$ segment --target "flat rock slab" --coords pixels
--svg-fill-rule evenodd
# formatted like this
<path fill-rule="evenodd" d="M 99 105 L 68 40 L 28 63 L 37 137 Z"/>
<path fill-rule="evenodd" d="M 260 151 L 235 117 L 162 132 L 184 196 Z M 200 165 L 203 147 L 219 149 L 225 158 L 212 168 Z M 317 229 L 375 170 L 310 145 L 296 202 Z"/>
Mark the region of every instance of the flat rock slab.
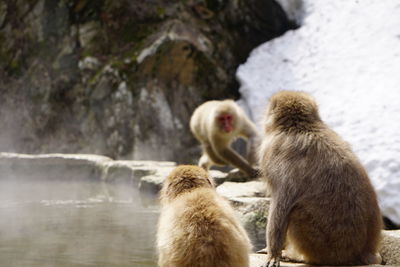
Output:
<path fill-rule="evenodd" d="M 99 155 L 87 154 L 45 154 L 33 155 L 29 154 L 7 153 L 0 153 L 0 164 L 21 164 L 26 163 L 26 164 L 35 162 L 37 164 L 65 164 L 77 165 L 82 164 L 100 164 L 107 161 L 112 161 L 112 159 L 108 157 Z"/>
<path fill-rule="evenodd" d="M 100 179 L 103 173 L 102 163 L 112 161 L 112 159 L 104 156 L 80 154 L 51 154 L 33 155 L 10 153 L 0 153 L 0 179 L 4 180 L 35 179 L 60 179 L 64 180 L 85 179 Z"/>
<path fill-rule="evenodd" d="M 242 197 L 265 197 L 265 193 L 266 189 L 265 185 L 266 184 L 261 181 L 257 180 L 253 181 L 245 182 L 225 182 L 221 185 L 217 187 L 217 192 L 221 195 L 229 199 L 233 198 Z"/>
<path fill-rule="evenodd" d="M 34 155 L 11 153 L 0 153 L 0 179 L 4 180 L 9 179 L 44 179 L 48 180 L 55 179 L 70 180 L 74 179 L 81 180 L 95 180 L 117 183 L 126 183 L 138 188 L 140 179 L 144 176 L 155 174 L 164 169 L 171 170 L 177 163 L 166 161 L 140 161 L 120 160 L 116 161 L 108 157 L 104 156 L 88 154 L 46 154 Z"/>

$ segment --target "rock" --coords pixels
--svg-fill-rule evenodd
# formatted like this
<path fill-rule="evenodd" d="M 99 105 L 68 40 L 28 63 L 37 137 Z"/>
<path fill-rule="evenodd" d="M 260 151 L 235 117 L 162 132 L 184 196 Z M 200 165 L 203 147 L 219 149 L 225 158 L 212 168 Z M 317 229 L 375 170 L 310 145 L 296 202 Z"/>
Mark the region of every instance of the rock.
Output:
<path fill-rule="evenodd" d="M 100 179 L 103 171 L 103 164 L 112 160 L 108 157 L 96 155 L 78 154 L 49 154 L 33 155 L 9 153 L 0 153 L 0 177 L 3 179 L 33 179 L 37 178 L 42 179 L 61 179 L 65 180 L 78 179 Z"/>
<path fill-rule="evenodd" d="M 259 267 L 264 265 L 265 264 L 267 259 L 267 255 L 263 254 L 250 254 L 250 267 Z M 309 265 L 295 263 L 281 262 L 280 265 L 282 267 L 306 267 Z"/>
<path fill-rule="evenodd" d="M 79 61 L 78 65 L 79 69 L 83 71 L 87 70 L 88 71 L 94 71 L 98 69 L 101 65 L 100 66 L 100 62 L 97 58 L 93 57 L 90 57 L 88 56 Z"/>
<path fill-rule="evenodd" d="M 4 2 L 0 2 L 0 25 L 3 25 L 5 19 L 7 14 L 7 4 Z"/>
<path fill-rule="evenodd" d="M 67 163 L 72 165 L 75 164 L 100 164 L 104 162 L 112 160 L 111 158 L 104 156 L 100 155 L 88 154 L 37 154 L 39 155 L 11 153 L 4 152 L 0 153 L 0 158 L 2 162 L 13 162 L 17 163 L 28 162 L 36 162 L 39 164 L 53 164 L 62 163 L 66 164 Z"/>
<path fill-rule="evenodd" d="M 141 178 L 140 181 L 139 185 L 139 189 L 141 193 L 149 193 L 155 195 L 157 195 L 160 190 L 165 179 L 167 177 L 174 167 L 172 166 L 162 166 L 164 167 L 160 167 L 153 169 L 154 173 L 150 175 Z"/>
<path fill-rule="evenodd" d="M 212 178 L 213 178 L 215 185 L 216 186 L 220 185 L 226 181 L 227 181 L 227 178 L 228 174 L 221 171 L 215 170 L 210 170 L 209 173 Z"/>
<path fill-rule="evenodd" d="M 79 26 L 79 39 L 81 46 L 86 47 L 88 46 L 95 41 L 95 37 L 99 35 L 99 31 L 101 31 L 101 26 L 99 22 L 93 21 L 91 21 Z"/>
<path fill-rule="evenodd" d="M 227 181 L 238 182 L 246 182 L 252 179 L 253 178 L 250 178 L 244 173 L 239 170 L 240 169 L 235 168 L 228 172 L 227 177 L 226 175 L 226 179 Z"/>
<path fill-rule="evenodd" d="M 176 165 L 174 162 L 162 161 L 130 161 L 126 160 L 124 161 L 113 161 L 105 163 L 105 172 L 103 175 L 103 180 L 110 182 L 118 182 L 129 183 L 138 188 L 140 185 L 141 178 L 147 176 L 156 175 L 161 171 L 159 170 L 165 168 L 168 170 L 172 169 Z"/>
<path fill-rule="evenodd" d="M 231 182 L 226 182 L 221 185 L 217 187 L 217 192 L 221 195 L 229 199 L 231 198 L 238 197 L 264 197 L 265 195 L 265 185 L 262 181 L 256 180 L 257 181 L 243 182 L 245 183 Z"/>
<path fill-rule="evenodd" d="M 237 212 L 239 217 L 242 224 L 246 230 L 252 242 L 254 250 L 256 251 L 265 247 L 265 240 L 266 226 L 268 214 L 270 199 L 262 197 L 239 197 L 237 198 L 230 198 L 229 200 L 234 208 Z"/>
<path fill-rule="evenodd" d="M 390 231 L 383 231 L 383 239 L 382 239 L 380 252 L 384 262 L 389 265 L 391 265 L 400 266 L 400 230 L 394 230 Z"/>
<path fill-rule="evenodd" d="M 139 188 L 143 191 L 149 192 L 155 194 L 157 194 L 160 189 L 161 189 L 162 185 L 163 182 L 169 173 L 172 169 L 173 168 L 168 168 L 166 169 L 162 169 L 162 171 L 154 171 L 156 172 L 151 174 L 143 177 L 141 179 Z M 209 172 L 211 177 L 212 177 L 216 186 L 220 185 L 229 180 L 228 174 L 221 171 L 215 170 L 210 170 Z M 164 167 L 173 167 L 172 165 L 168 166 L 168 165 Z M 154 170 L 154 167 L 151 169 Z"/>
<path fill-rule="evenodd" d="M 269 198 L 265 198 L 265 184 L 261 181 L 257 180 L 253 181 L 240 183 L 227 181 L 218 186 L 216 190 L 221 195 L 229 200 L 236 211 L 243 225 L 247 231 L 251 240 L 252 240 L 253 245 L 257 250 L 265 247 L 265 235 L 269 204 Z M 223 179 L 229 179 L 229 177 L 224 177 Z"/>
<path fill-rule="evenodd" d="M 49 153 L 56 151 L 67 153 L 91 153 L 107 155 L 119 159 L 136 159 L 173 160 L 190 164 L 199 153 L 198 145 L 191 134 L 188 125 L 189 118 L 195 107 L 206 100 L 238 97 L 238 85 L 235 79 L 235 73 L 239 64 L 243 62 L 254 47 L 295 27 L 278 4 L 272 0 L 226 1 L 128 1 L 55 1 L 34 0 L 30 1 L 0 1 L 0 86 L 2 93 L 0 100 L 0 151 L 16 151 L 26 153 Z"/>
<path fill-rule="evenodd" d="M 163 162 L 147 161 L 115 161 L 108 157 L 96 155 L 84 154 L 49 154 L 33 155 L 10 153 L 0 153 L 0 179 L 30 179 L 34 178 L 47 179 L 85 179 L 103 181 L 109 183 L 120 183 L 130 185 L 138 189 L 140 180 L 144 176 L 153 175 L 164 175 L 176 165 L 174 162 L 161 161 Z"/>
<path fill-rule="evenodd" d="M 267 257 L 267 255 L 263 254 L 250 254 L 250 267 L 259 267 L 266 263 Z M 281 262 L 280 265 L 282 267 L 311 267 L 312 265 L 303 264 L 301 263 L 297 263 Z M 356 266 L 358 267 L 377 266 L 384 266 L 391 267 L 387 265 L 365 265 L 363 266 Z M 394 265 L 391 266 L 394 267 Z"/>

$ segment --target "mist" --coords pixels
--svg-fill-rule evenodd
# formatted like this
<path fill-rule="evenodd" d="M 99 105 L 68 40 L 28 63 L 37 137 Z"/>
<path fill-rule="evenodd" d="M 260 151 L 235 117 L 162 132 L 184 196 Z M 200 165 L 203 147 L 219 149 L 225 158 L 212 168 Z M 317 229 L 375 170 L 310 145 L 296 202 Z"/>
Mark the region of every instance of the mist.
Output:
<path fill-rule="evenodd" d="M 20 161 L 13 159 L 13 163 L 2 158 L 0 165 L 1 174 L 0 181 L 0 262 L 9 266 L 135 266 L 155 266 L 156 258 L 154 246 L 158 209 L 156 196 L 150 194 L 146 199 L 146 207 L 142 204 L 141 197 L 145 196 L 143 192 L 139 194 L 138 188 L 126 181 L 101 181 L 101 176 L 89 175 L 95 173 L 95 167 L 81 164 L 74 167 L 57 164 L 49 164 L 49 160 L 42 159 L 36 160 Z M 154 199 L 152 205 L 148 206 L 150 198 Z"/>

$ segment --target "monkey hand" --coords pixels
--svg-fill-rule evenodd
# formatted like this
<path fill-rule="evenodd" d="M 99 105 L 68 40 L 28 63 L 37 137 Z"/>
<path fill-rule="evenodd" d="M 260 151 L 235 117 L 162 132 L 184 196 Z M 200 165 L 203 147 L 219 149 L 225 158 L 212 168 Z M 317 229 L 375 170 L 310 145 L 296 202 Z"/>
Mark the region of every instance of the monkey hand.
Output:
<path fill-rule="evenodd" d="M 227 174 L 226 179 L 229 181 L 240 182 L 244 182 L 248 181 L 248 175 L 236 168 L 232 170 Z"/>
<path fill-rule="evenodd" d="M 260 174 L 260 170 L 258 169 L 251 169 L 251 171 L 247 173 L 244 172 L 236 168 L 235 168 L 228 173 L 227 177 L 226 177 L 228 181 L 241 182 L 246 182 L 255 178 L 257 178 Z"/>
<path fill-rule="evenodd" d="M 260 176 L 261 172 L 261 170 L 257 168 L 255 168 L 255 170 L 254 168 L 250 174 L 249 173 L 250 178 L 256 178 Z"/>
<path fill-rule="evenodd" d="M 263 265 L 260 267 L 280 267 L 280 256 L 275 256 L 275 257 L 268 255 L 267 262 Z"/>

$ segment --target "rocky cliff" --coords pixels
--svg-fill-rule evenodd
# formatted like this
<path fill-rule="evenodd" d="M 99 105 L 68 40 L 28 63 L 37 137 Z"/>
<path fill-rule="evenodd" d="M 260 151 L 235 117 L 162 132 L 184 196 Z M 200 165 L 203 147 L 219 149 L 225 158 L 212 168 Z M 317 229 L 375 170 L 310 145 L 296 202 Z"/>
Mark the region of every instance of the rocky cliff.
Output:
<path fill-rule="evenodd" d="M 154 0 L 150 1 L 106 0 L 0 0 L 0 141 L 0 151 L 37 153 L 52 152 L 78 152 L 101 154 L 117 158 L 189 161 L 197 152 L 194 140 L 188 129 L 188 121 L 193 109 L 203 101 L 238 96 L 238 86 L 234 78 L 236 67 L 244 61 L 251 49 L 295 26 L 286 16 L 282 8 L 272 0 L 228 1 L 205 0 L 171 1 Z"/>

